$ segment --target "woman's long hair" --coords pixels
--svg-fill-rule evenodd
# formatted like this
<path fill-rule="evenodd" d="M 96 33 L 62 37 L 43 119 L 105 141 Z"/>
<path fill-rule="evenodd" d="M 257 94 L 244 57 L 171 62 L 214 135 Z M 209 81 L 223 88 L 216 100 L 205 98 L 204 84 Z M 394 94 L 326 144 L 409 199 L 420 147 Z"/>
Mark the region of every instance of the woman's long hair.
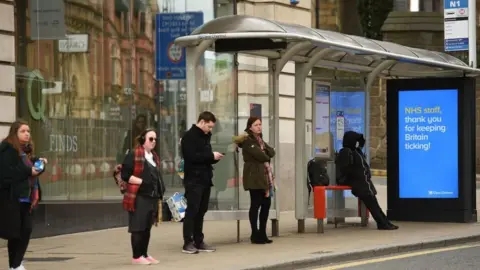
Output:
<path fill-rule="evenodd" d="M 248 134 L 253 134 L 251 130 L 250 129 L 254 123 L 258 120 L 261 122 L 262 122 L 262 119 L 258 117 L 254 116 L 250 116 L 247 121 L 247 124 L 245 130 Z M 263 134 L 261 133 L 258 135 L 262 138 L 263 138 Z"/>
<path fill-rule="evenodd" d="M 26 121 L 20 120 L 18 120 L 11 124 L 8 136 L 2 141 L 10 144 L 16 149 L 19 154 L 19 156 L 22 152 L 22 144 L 19 139 L 17 133 L 18 135 L 18 130 L 24 125 L 29 126 L 29 125 Z M 33 141 L 32 140 L 31 135 L 28 144 L 30 144 L 31 150 L 29 154 L 29 156 L 33 155 L 34 149 Z"/>

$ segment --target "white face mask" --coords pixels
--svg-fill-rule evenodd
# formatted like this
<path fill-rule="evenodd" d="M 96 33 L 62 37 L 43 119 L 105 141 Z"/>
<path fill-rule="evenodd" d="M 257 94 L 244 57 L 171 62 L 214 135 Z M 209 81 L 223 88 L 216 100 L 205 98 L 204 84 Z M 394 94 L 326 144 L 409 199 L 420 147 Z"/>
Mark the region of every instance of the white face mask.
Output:
<path fill-rule="evenodd" d="M 356 145 L 355 147 L 358 148 L 359 146 L 359 142 L 357 140 Z"/>

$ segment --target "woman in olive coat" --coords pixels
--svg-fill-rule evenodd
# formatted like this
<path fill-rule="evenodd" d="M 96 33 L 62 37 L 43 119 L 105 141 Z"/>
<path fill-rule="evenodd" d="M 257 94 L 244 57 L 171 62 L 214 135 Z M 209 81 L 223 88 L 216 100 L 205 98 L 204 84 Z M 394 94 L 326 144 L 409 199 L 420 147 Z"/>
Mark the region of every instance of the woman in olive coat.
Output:
<path fill-rule="evenodd" d="M 244 162 L 243 175 L 243 183 L 244 189 L 249 191 L 251 203 L 249 213 L 249 218 L 252 232 L 250 240 L 254 244 L 264 244 L 274 242 L 267 237 L 266 229 L 271 202 L 275 189 L 275 185 L 274 178 L 270 164 L 271 159 L 275 156 L 275 150 L 263 141 L 262 130 L 262 124 L 261 119 L 254 117 L 250 117 L 247 122 L 246 133 L 234 138 L 234 142 L 242 149 L 242 154 Z M 256 224 L 259 220 L 259 226 Z"/>

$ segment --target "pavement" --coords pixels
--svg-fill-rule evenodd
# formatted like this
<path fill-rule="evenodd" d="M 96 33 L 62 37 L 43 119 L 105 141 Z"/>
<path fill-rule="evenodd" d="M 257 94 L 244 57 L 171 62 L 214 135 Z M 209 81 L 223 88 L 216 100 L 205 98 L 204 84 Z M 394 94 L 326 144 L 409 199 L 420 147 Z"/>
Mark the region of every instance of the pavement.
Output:
<path fill-rule="evenodd" d="M 326 225 L 324 234 L 316 234 L 316 221 L 312 219 L 306 221 L 306 234 L 297 234 L 297 223 L 293 212 L 283 212 L 280 219 L 280 237 L 273 238 L 274 243 L 270 245 L 253 245 L 249 243 L 249 223 L 243 220 L 240 225 L 241 243 L 236 243 L 237 221 L 213 221 L 205 222 L 204 229 L 207 243 L 217 246 L 217 252 L 193 255 L 181 254 L 182 235 L 182 223 L 162 223 L 152 231 L 152 238 L 150 242 L 149 254 L 157 258 L 162 263 L 157 266 L 149 266 L 149 269 L 189 269 L 193 266 L 197 269 L 297 269 L 324 264 L 388 255 L 408 251 L 442 247 L 463 243 L 480 241 L 480 224 L 434 223 L 420 223 L 398 222 L 400 229 L 396 231 L 380 231 L 376 230 L 374 221 L 370 221 L 369 227 L 364 228 L 348 224 L 335 228 L 331 225 Z M 126 228 L 113 229 L 43 238 L 32 239 L 26 257 L 25 265 L 27 269 L 44 270 L 57 270 L 64 269 L 75 270 L 96 269 L 109 270 L 136 269 L 140 267 L 130 265 L 131 251 L 129 237 Z M 385 210 L 386 200 L 386 186 L 379 184 L 377 188 L 379 201 Z M 0 265 L 8 265 L 7 252 L 5 248 L 0 248 Z M 357 217 L 346 222 L 359 222 Z"/>

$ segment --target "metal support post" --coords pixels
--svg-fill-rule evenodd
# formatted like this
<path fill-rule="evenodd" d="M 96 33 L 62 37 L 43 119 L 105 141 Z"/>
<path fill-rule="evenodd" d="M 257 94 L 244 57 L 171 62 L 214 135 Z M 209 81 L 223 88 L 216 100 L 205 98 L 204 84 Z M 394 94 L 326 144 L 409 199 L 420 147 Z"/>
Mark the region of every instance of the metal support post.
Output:
<path fill-rule="evenodd" d="M 206 50 L 210 47 L 214 40 L 203 40 L 198 46 L 194 47 L 186 47 L 186 83 L 187 87 L 186 91 L 187 95 L 187 130 L 191 125 L 196 124 L 197 116 L 197 100 L 198 92 L 196 88 L 196 67 L 200 58 Z"/>
<path fill-rule="evenodd" d="M 296 63 L 295 66 L 295 210 L 296 218 L 298 221 L 298 232 L 302 234 L 305 230 L 305 224 L 304 220 L 306 216 L 307 204 L 305 202 L 307 198 L 307 188 L 305 183 L 306 179 L 306 155 L 305 138 L 306 134 L 305 129 L 306 120 L 305 109 L 305 98 L 306 100 L 305 85 L 306 73 L 306 63 Z"/>
<path fill-rule="evenodd" d="M 333 50 L 326 48 L 324 49 L 316 49 L 312 56 L 307 63 L 296 63 L 295 66 L 295 216 L 298 221 L 298 232 L 301 233 L 305 231 L 305 219 L 307 215 L 308 205 L 308 195 L 307 187 L 305 183 L 306 179 L 306 172 L 307 154 L 305 145 L 306 129 L 305 102 L 306 98 L 305 85 L 306 78 L 311 70 L 324 56 Z"/>
<path fill-rule="evenodd" d="M 477 67 L 477 39 L 476 35 L 477 27 L 476 4 L 476 0 L 468 0 L 468 4 L 469 30 L 469 63 L 470 67 L 475 68 Z"/>
<path fill-rule="evenodd" d="M 273 121 L 273 126 L 270 130 L 269 135 L 269 140 L 275 149 L 276 155 L 273 161 L 273 167 L 275 175 L 279 175 L 278 171 L 280 167 L 279 162 L 279 155 L 280 151 L 279 142 L 279 90 L 278 77 L 276 71 L 276 67 L 275 60 L 269 59 L 268 63 L 269 77 L 269 81 L 270 89 L 272 89 L 272 96 L 270 99 L 270 112 L 274 115 L 270 115 L 270 117 Z M 278 220 L 280 215 L 279 214 L 280 203 L 277 196 L 275 196 L 274 201 L 276 215 L 275 219 L 272 219 L 271 222 L 272 236 L 279 236 L 279 224 Z"/>
<path fill-rule="evenodd" d="M 268 64 L 269 68 L 269 82 L 271 86 L 273 96 L 272 96 L 270 105 L 272 106 L 273 118 L 273 132 L 270 132 L 270 142 L 273 142 L 276 152 L 276 156 L 274 159 L 274 170 L 276 175 L 279 175 L 280 161 L 280 143 L 279 136 L 280 132 L 279 125 L 279 77 L 282 70 L 289 60 L 300 51 L 312 46 L 310 42 L 301 42 L 294 45 L 283 54 L 281 58 L 276 60 L 270 59 Z M 272 236 L 279 236 L 280 203 L 277 196 L 275 199 L 275 209 L 277 213 L 276 218 L 272 220 Z"/>

